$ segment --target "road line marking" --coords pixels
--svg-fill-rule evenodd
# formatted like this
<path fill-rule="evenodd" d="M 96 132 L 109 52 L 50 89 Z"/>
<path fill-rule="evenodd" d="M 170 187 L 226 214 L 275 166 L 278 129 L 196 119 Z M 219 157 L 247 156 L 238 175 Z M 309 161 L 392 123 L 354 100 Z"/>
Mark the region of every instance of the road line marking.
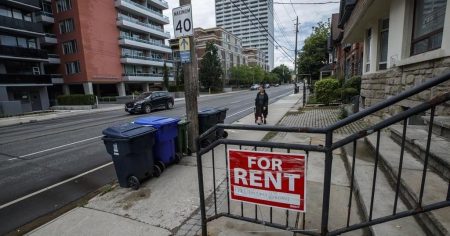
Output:
<path fill-rule="evenodd" d="M 18 159 L 19 158 L 12 158 L 8 159 L 8 161 L 10 161 Z"/>
<path fill-rule="evenodd" d="M 41 193 L 61 185 L 76 179 L 93 172 L 108 166 L 112 164 L 114 162 L 110 162 L 103 165 L 90 170 L 73 177 L 50 186 L 34 192 L 19 198 L 15 200 L 9 202 L 0 206 L 0 209 L 2 209 L 19 202 L 24 200 Z"/>
<path fill-rule="evenodd" d="M 32 153 L 20 156 L 18 157 L 21 158 L 22 158 L 30 156 L 41 153 L 57 149 L 68 146 L 84 142 L 99 138 L 104 136 L 97 136 L 95 137 L 82 140 L 67 144 L 51 148 L 47 149 Z"/>

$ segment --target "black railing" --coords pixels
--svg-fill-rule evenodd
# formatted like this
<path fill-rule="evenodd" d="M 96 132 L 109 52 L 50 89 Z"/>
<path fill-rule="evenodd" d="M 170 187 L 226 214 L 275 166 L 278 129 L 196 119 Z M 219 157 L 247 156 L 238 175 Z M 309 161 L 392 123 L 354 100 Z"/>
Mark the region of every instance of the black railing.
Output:
<path fill-rule="evenodd" d="M 10 28 L 12 29 L 23 30 L 36 33 L 44 33 L 42 25 L 38 23 L 21 20 L 9 17 L 4 16 L 0 16 L 0 26 Z"/>
<path fill-rule="evenodd" d="M 38 49 L 24 48 L 8 46 L 0 45 L 0 55 L 10 56 L 13 57 L 28 58 L 47 59 L 48 55 L 46 51 Z"/>
<path fill-rule="evenodd" d="M 450 80 L 450 73 L 435 78 L 352 115 L 332 125 L 322 128 L 296 127 L 241 125 L 232 125 L 218 124 L 200 135 L 196 142 L 199 149 L 197 153 L 197 160 L 202 235 L 207 236 L 207 222 L 223 216 L 255 223 L 306 235 L 336 235 L 398 219 L 423 213 L 450 206 L 450 183 L 446 186 L 439 186 L 447 192 L 446 197 L 437 201 L 424 203 L 422 200 L 425 189 L 433 123 L 437 106 L 450 101 L 450 92 L 446 92 L 405 111 L 401 112 L 360 131 L 338 140 L 333 140 L 333 133 L 338 129 L 371 115 L 424 91 L 432 88 Z M 258 209 L 256 204 L 254 217 L 244 216 L 244 206 L 241 202 L 240 212 L 234 214 L 230 210 L 230 202 L 228 186 L 228 175 L 226 171 L 225 181 L 227 185 L 225 194 L 226 200 L 226 212 L 217 212 L 216 180 L 214 150 L 219 145 L 225 145 L 225 159 L 229 146 L 247 147 L 257 150 L 257 148 L 268 148 L 272 152 L 274 148 L 288 151 L 297 150 L 305 152 L 308 158 L 310 152 L 324 153 L 324 176 L 320 230 L 305 230 L 305 224 L 306 212 L 300 213 L 295 212 L 297 217 L 295 226 L 289 226 L 289 211 L 286 211 L 286 224 L 273 223 L 272 207 L 270 207 L 270 218 L 267 222 L 258 217 Z M 426 110 L 430 113 L 430 121 L 428 127 L 428 137 L 419 193 L 415 203 L 411 209 L 401 211 L 397 209 L 400 187 L 403 184 L 401 180 L 401 169 L 396 177 L 397 181 L 393 183 L 395 191 L 395 196 L 392 214 L 381 216 L 377 218 L 373 217 L 374 199 L 376 188 L 378 162 L 380 150 L 380 135 L 383 129 L 403 121 L 403 129 L 406 130 L 407 118 L 424 113 Z M 352 197 L 354 193 L 355 169 L 355 162 L 357 141 L 372 134 L 376 134 L 375 162 L 372 180 L 370 205 L 366 219 L 358 223 L 350 224 L 352 206 Z M 329 230 L 330 198 L 333 160 L 333 151 L 349 144 L 353 144 L 353 161 L 351 167 L 350 191 L 346 219 L 347 224 L 343 227 Z M 208 144 L 203 141 L 221 129 L 233 130 L 287 132 L 314 134 L 321 134 L 325 136 L 325 145 L 319 145 L 287 143 L 279 143 L 267 141 L 256 141 L 225 139 L 219 139 Z M 207 217 L 202 156 L 211 151 L 212 165 L 213 192 L 212 197 L 214 209 Z M 406 132 L 403 132 L 399 169 L 402 168 Z M 298 225 L 302 213 L 302 227 Z"/>
<path fill-rule="evenodd" d="M 51 75 L 42 75 L 22 74 L 0 74 L 0 84 L 52 84 Z"/>

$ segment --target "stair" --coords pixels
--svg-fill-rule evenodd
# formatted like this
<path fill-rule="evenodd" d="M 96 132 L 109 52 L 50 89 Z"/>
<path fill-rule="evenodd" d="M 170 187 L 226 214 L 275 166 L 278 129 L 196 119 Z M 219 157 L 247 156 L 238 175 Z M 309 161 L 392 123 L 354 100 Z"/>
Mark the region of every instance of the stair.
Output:
<path fill-rule="evenodd" d="M 371 151 L 369 145 L 362 140 L 357 143 L 355 166 L 354 189 L 359 206 L 362 210 L 364 216 L 363 218 L 367 221 L 369 217 L 371 198 L 375 156 L 373 151 Z M 385 216 L 392 215 L 395 195 L 395 192 L 391 185 L 390 175 L 381 169 L 378 164 L 377 172 L 377 176 L 374 199 L 373 219 Z M 427 235 L 417 220 L 413 217 L 407 217 L 393 221 L 390 221 L 369 227 L 374 236 L 398 235 Z M 351 179 L 351 170 L 353 159 L 353 145 L 349 144 L 343 148 L 344 158 L 348 175 Z M 398 212 L 409 209 L 408 205 L 400 198 L 397 205 Z"/>
<path fill-rule="evenodd" d="M 439 136 L 433 133 L 431 139 L 430 151 L 429 166 L 438 174 L 444 179 L 448 181 L 450 180 L 450 138 L 448 139 Z M 420 126 L 408 125 L 407 128 L 405 142 L 405 148 L 417 158 L 419 158 L 423 161 L 425 158 L 427 141 L 428 137 L 428 126 Z M 401 144 L 402 137 L 403 133 L 403 127 L 400 125 L 395 125 L 390 127 L 389 128 L 391 137 L 397 144 Z"/>
<path fill-rule="evenodd" d="M 410 209 L 417 208 L 423 170 L 423 164 L 422 160 L 415 157 L 408 149 L 404 153 L 400 191 L 400 198 L 405 205 Z M 379 155 L 381 167 L 383 173 L 391 184 L 392 192 L 395 189 L 399 167 L 401 148 L 399 144 L 394 141 L 396 138 L 398 127 L 389 128 L 394 139 L 387 133 L 381 133 Z M 446 208 L 416 215 L 415 217 L 428 235 L 450 235 L 450 210 Z M 422 204 L 425 205 L 445 200 L 447 196 L 448 180 L 437 174 L 433 167 L 427 169 L 426 181 Z M 423 127 L 415 127 L 407 126 L 410 132 L 407 136 L 411 144 L 417 147 L 411 147 L 411 150 L 422 150 L 423 142 L 427 142 L 417 137 L 419 133 L 423 133 Z M 367 144 L 374 150 L 376 146 L 376 133 L 366 137 Z M 390 196 L 386 196 L 385 200 L 393 202 L 395 200 Z M 430 157 L 429 162 L 430 164 L 438 160 Z M 436 141 L 432 141 L 433 145 L 440 142 Z M 434 146 L 432 146 L 433 151 L 437 153 Z"/>
<path fill-rule="evenodd" d="M 434 119 L 433 126 L 433 130 L 432 130 L 434 134 L 441 136 L 447 139 L 450 139 L 450 116 L 435 116 Z M 424 123 L 429 124 L 430 118 L 429 116 L 423 116 L 422 119 L 426 122 Z"/>

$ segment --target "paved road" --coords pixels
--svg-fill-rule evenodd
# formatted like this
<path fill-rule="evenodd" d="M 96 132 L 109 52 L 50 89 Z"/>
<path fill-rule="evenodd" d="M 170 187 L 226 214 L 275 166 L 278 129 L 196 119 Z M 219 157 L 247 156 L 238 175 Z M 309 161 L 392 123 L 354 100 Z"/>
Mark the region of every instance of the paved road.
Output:
<path fill-rule="evenodd" d="M 120 110 L 67 117 L 65 118 L 0 128 L 0 190 L 0 236 L 40 217 L 50 213 L 80 198 L 106 184 L 112 182 L 115 178 L 114 168 L 101 140 L 101 131 L 112 125 L 131 121 L 142 115 L 130 115 Z M 199 101 L 199 108 L 212 107 L 229 107 L 225 123 L 231 123 L 253 112 L 255 91 L 245 91 L 235 93 L 201 97 Z M 271 88 L 267 90 L 271 103 L 293 92 L 292 86 L 281 86 L 277 88 Z M 178 117 L 185 114 L 185 101 L 178 101 L 173 110 L 166 110 L 156 111 L 151 114 L 173 117 Z"/>

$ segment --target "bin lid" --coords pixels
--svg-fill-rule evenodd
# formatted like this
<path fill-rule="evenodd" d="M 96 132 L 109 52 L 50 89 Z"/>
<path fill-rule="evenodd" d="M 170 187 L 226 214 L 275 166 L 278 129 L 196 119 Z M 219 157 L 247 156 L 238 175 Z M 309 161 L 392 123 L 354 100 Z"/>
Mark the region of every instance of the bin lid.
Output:
<path fill-rule="evenodd" d="M 178 118 L 163 117 L 157 116 L 150 116 L 146 117 L 143 117 L 135 120 L 134 123 L 140 125 L 150 125 L 156 128 L 160 128 L 162 126 L 171 124 L 175 123 L 176 124 L 181 120 Z"/>
<path fill-rule="evenodd" d="M 106 136 L 112 138 L 122 138 L 120 139 L 127 138 L 129 139 L 152 132 L 156 131 L 157 130 L 153 127 L 149 126 L 144 126 L 136 124 L 130 123 L 127 123 L 119 125 L 110 127 L 106 129 L 101 133 Z"/>
<path fill-rule="evenodd" d="M 207 116 L 216 114 L 220 112 L 220 111 L 215 108 L 205 108 L 203 109 L 198 112 L 198 116 L 202 117 L 203 116 Z"/>

